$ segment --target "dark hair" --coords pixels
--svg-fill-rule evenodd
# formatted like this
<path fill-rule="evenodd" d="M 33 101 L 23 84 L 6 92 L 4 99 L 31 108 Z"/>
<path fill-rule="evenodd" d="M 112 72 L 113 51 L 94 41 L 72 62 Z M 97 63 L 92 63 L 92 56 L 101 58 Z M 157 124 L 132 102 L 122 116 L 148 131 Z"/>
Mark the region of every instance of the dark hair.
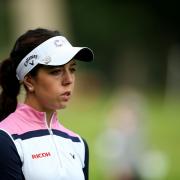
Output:
<path fill-rule="evenodd" d="M 17 106 L 17 97 L 20 91 L 20 83 L 16 77 L 16 69 L 21 60 L 30 52 L 36 47 L 42 43 L 43 42 L 52 37 L 62 35 L 57 31 L 52 31 L 47 29 L 37 28 L 39 29 L 30 30 L 25 33 L 19 37 L 16 41 L 14 46 L 10 54 L 10 57 L 2 62 L 0 66 L 0 85 L 2 89 L 1 88 L 0 101 L 0 121 L 7 117 L 10 113 L 14 112 Z M 35 71 L 33 69 L 33 75 L 35 75 Z"/>

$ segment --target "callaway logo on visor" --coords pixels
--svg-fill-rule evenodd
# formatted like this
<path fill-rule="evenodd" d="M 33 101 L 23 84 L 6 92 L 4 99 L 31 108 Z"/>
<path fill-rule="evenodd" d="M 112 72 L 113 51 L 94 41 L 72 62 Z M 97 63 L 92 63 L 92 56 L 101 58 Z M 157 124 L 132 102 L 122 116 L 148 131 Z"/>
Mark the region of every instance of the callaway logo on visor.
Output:
<path fill-rule="evenodd" d="M 32 55 L 27 58 L 26 59 L 24 65 L 25 66 L 27 67 L 28 64 L 33 65 L 34 65 L 34 60 L 37 59 L 38 55 Z"/>

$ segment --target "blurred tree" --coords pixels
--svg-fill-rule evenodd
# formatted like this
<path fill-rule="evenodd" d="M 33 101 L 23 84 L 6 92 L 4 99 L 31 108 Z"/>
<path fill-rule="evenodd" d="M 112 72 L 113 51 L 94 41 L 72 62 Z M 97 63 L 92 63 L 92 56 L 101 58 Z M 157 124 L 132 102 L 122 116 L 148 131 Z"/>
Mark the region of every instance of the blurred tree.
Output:
<path fill-rule="evenodd" d="M 11 26 L 10 26 L 11 24 L 9 15 L 8 2 L 10 0 L 0 0 L 0 25 L 1 23 L 0 32 L 0 42 L 1 50 L 1 54 L 3 53 L 2 50 L 3 50 L 2 48 L 7 46 L 10 40 L 10 36 Z"/>
<path fill-rule="evenodd" d="M 179 32 L 180 28 L 178 21 L 180 14 L 177 4 L 172 1 L 170 2 L 165 2 L 160 0 L 132 1 L 100 0 L 82 1 L 84 0 L 78 0 L 74 1 L 68 1 L 71 8 L 72 27 L 76 38 L 85 43 L 85 42 L 95 50 L 95 57 L 94 68 L 101 72 L 101 74 L 107 85 L 131 85 L 147 89 L 157 89 L 164 90 L 166 86 L 167 62 L 167 58 L 169 47 L 180 38 Z"/>
<path fill-rule="evenodd" d="M 107 86 L 107 87 L 128 85 L 142 88 L 150 90 L 158 89 L 165 90 L 167 81 L 168 57 L 169 51 L 175 44 L 180 44 L 180 26 L 179 22 L 180 14 L 179 8 L 175 0 L 168 2 L 160 0 L 147 0 L 135 1 L 131 0 L 127 1 L 117 0 L 94 0 L 88 1 L 78 0 L 74 1 L 70 0 L 66 3 L 68 3 L 70 10 L 71 25 L 74 37 L 76 37 L 75 41 L 82 41 L 78 44 L 87 44 L 94 50 L 95 56 L 95 60 L 92 66 L 86 66 L 86 68 L 93 68 L 93 71 L 98 72 L 98 76 Z M 12 27 L 12 12 L 10 12 L 10 0 L 0 0 L 0 20 L 1 24 L 0 33 L 0 43 L 1 47 L 6 47 L 11 38 L 14 30 Z"/>

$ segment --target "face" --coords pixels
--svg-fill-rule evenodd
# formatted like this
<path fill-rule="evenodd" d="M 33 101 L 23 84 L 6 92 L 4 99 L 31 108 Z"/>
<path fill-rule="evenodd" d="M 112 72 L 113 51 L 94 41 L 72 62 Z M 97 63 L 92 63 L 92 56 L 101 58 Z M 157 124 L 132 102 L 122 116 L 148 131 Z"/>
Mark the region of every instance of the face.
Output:
<path fill-rule="evenodd" d="M 39 69 L 37 76 L 33 77 L 31 77 L 31 83 L 33 87 L 33 91 L 29 93 L 29 102 L 30 100 L 32 106 L 35 106 L 38 110 L 43 111 L 53 111 L 59 109 L 66 108 L 67 104 L 71 97 L 74 88 L 75 78 L 76 62 L 72 59 L 70 62 L 62 66 L 54 66 L 56 67 L 49 66 L 45 66 Z"/>

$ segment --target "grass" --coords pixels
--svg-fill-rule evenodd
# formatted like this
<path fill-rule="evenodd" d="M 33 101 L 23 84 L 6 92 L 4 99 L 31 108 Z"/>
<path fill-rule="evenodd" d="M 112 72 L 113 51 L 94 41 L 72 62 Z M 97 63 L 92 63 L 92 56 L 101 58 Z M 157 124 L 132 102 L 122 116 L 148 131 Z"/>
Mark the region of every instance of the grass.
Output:
<path fill-rule="evenodd" d="M 108 94 L 104 93 L 99 93 L 91 96 L 79 95 L 74 98 L 68 108 L 60 112 L 59 113 L 60 120 L 63 125 L 72 130 L 78 133 L 87 140 L 90 150 L 90 180 L 105 180 L 106 173 L 100 170 L 101 163 L 97 157 L 95 147 L 95 143 L 98 136 L 104 129 L 107 118 L 108 113 L 110 112 L 112 103 L 113 95 Z M 169 100 L 165 103 L 157 96 L 147 96 L 148 110 L 148 120 L 147 124 L 148 132 L 148 142 L 150 150 L 156 150 L 164 153 L 167 158 L 167 174 L 163 179 L 171 180 L 180 179 L 180 173 L 179 169 L 180 165 L 180 158 L 179 154 L 180 150 L 180 145 L 179 141 L 180 133 L 179 129 L 180 121 L 180 112 L 179 108 L 180 106 L 180 102 L 176 102 L 171 99 L 169 102 Z"/>

